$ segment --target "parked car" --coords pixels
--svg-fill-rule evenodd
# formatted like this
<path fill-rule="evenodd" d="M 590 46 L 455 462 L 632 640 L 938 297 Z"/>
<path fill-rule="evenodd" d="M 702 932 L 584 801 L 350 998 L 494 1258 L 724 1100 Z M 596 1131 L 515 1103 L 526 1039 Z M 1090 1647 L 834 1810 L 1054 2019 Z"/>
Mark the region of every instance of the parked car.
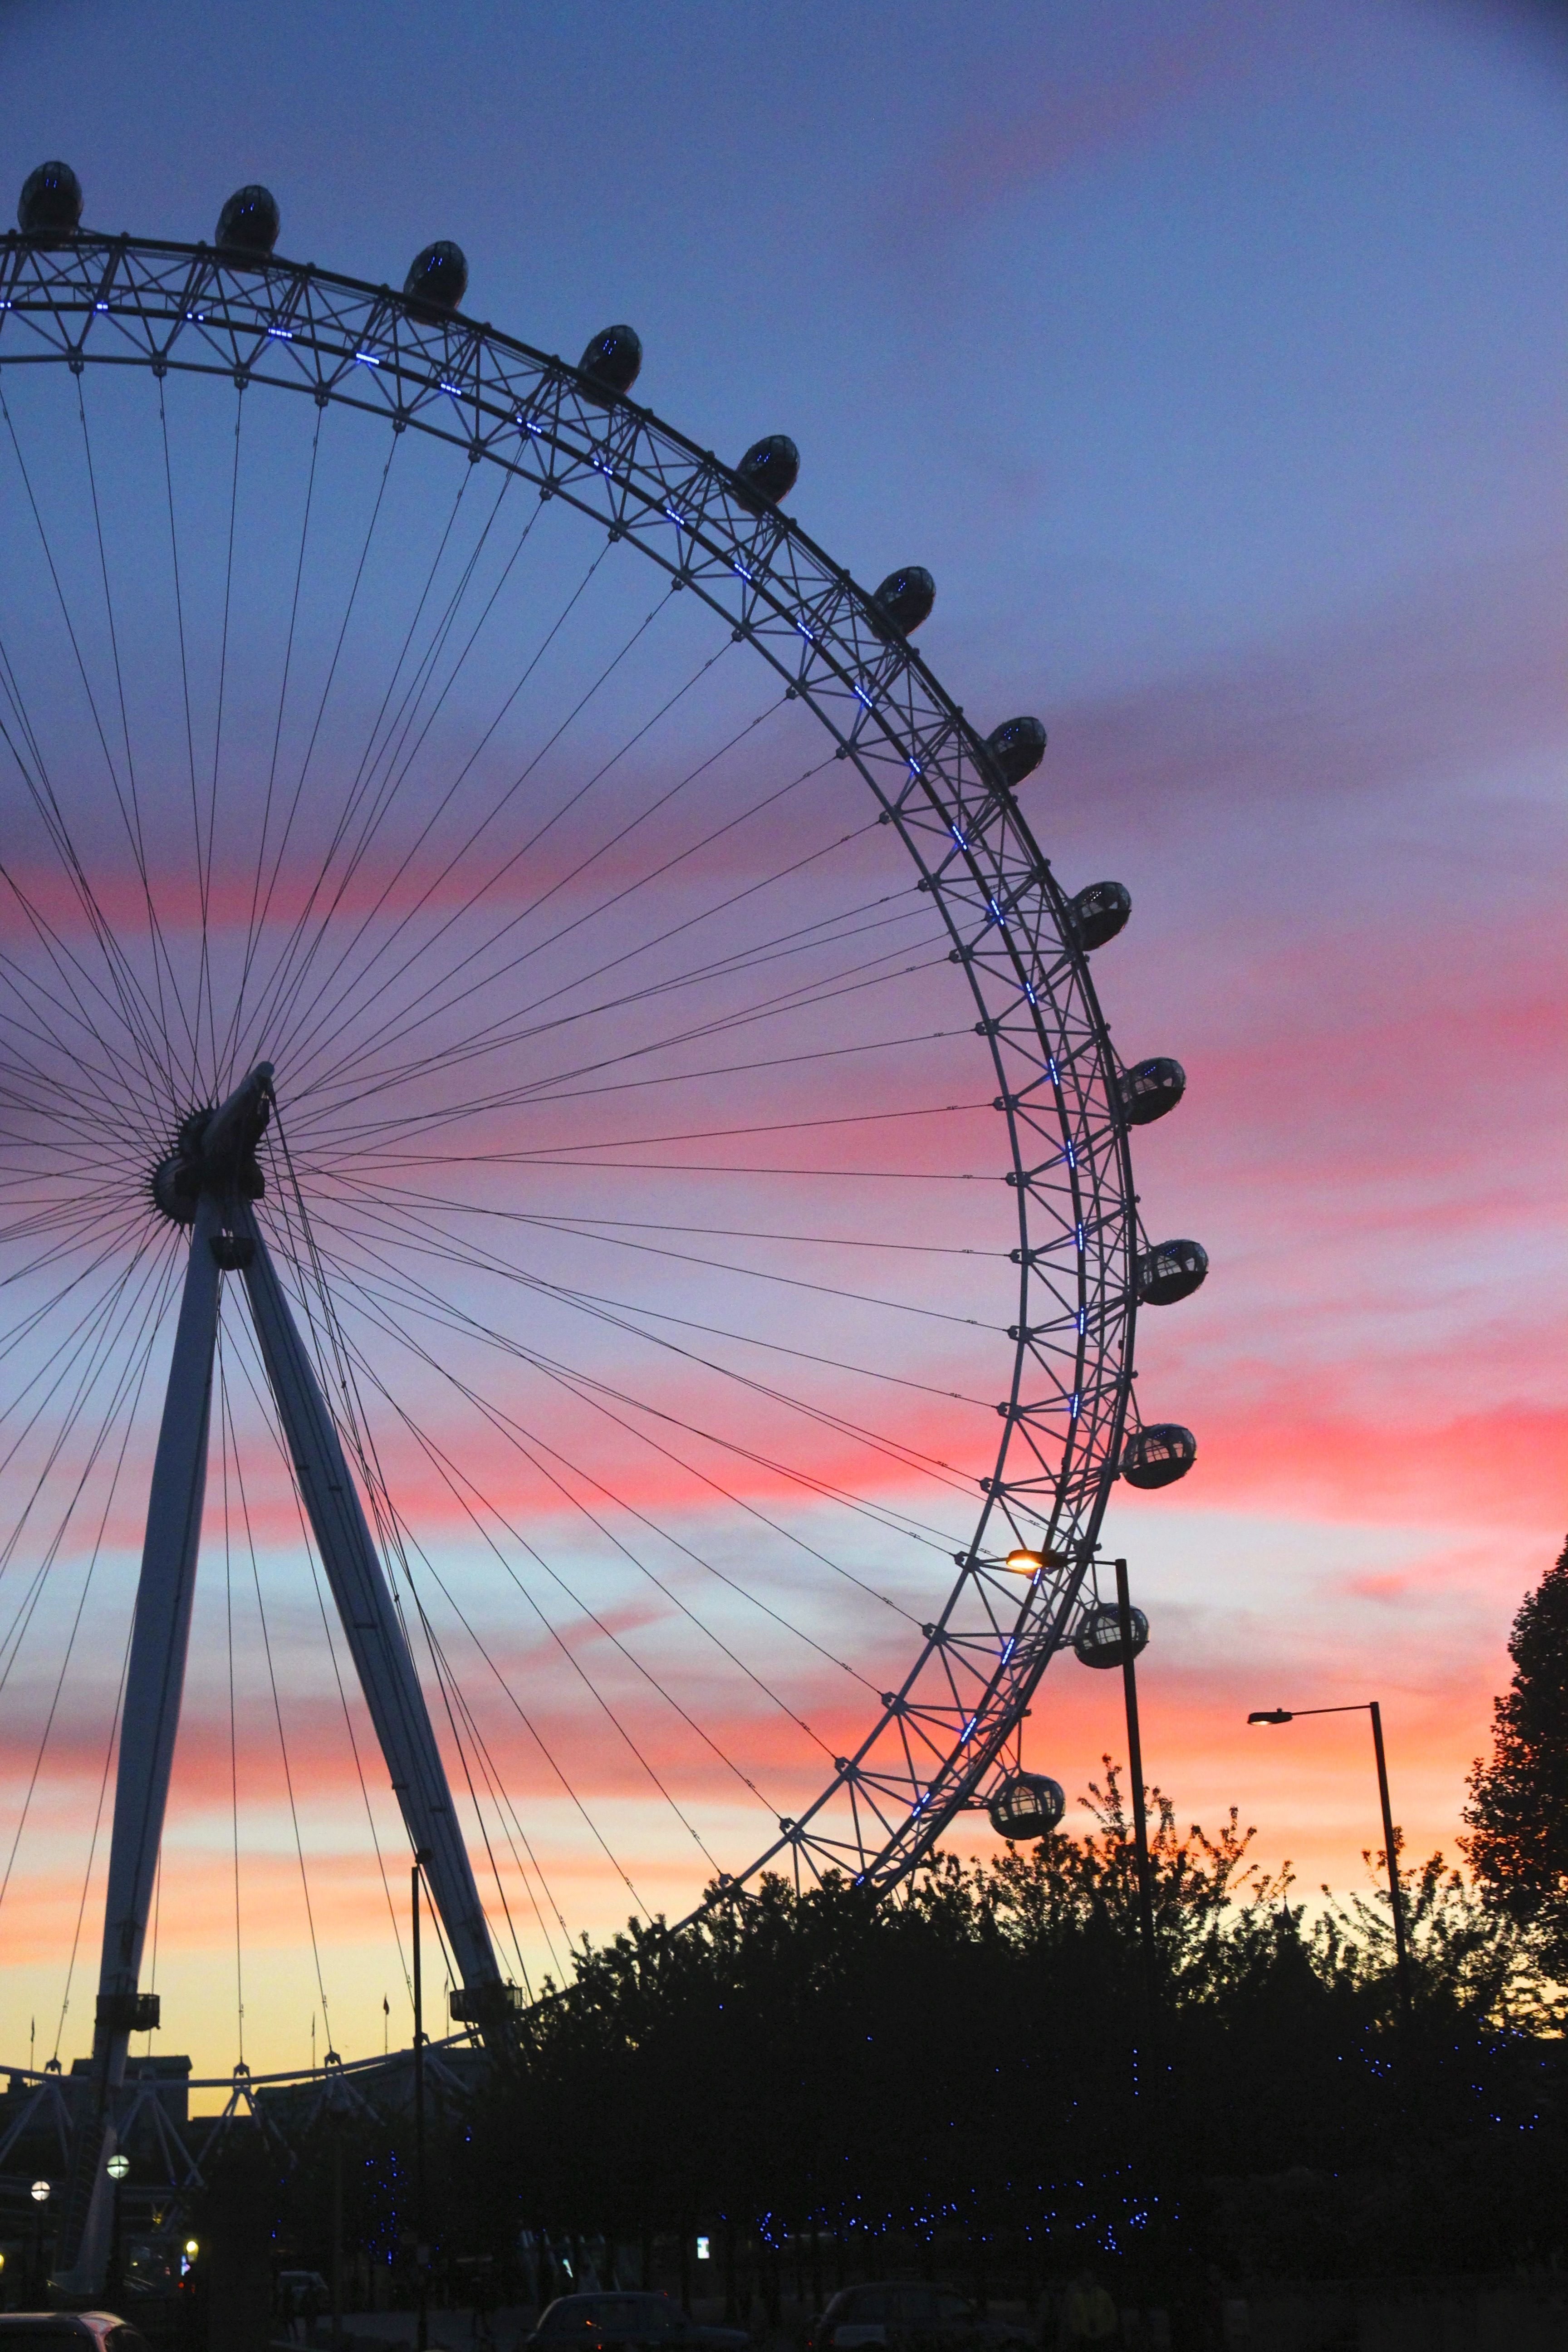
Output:
<path fill-rule="evenodd" d="M 810 2352 L 857 2352 L 866 2347 L 896 2347 L 896 2352 L 1000 2352 L 1000 2347 L 1028 2345 L 1031 2339 L 1026 2331 L 1011 2324 L 982 2317 L 965 2297 L 946 2286 L 913 2282 L 873 2283 L 839 2291 L 813 2325 L 809 2337 Z"/>
<path fill-rule="evenodd" d="M 151 2352 L 141 2331 L 115 2315 L 104 2312 L 66 2313 L 68 2312 L 0 2312 L 0 2352 Z"/>
<path fill-rule="evenodd" d="M 321 2273 L 303 2269 L 285 2269 L 277 2273 L 274 2283 L 274 2309 L 283 2332 L 284 2341 L 309 2343 L 312 2326 L 329 2308 L 330 2290 Z"/>
<path fill-rule="evenodd" d="M 277 2273 L 275 2283 L 278 2303 L 286 2315 L 303 2310 L 310 2298 L 323 2304 L 331 2294 L 327 2281 L 320 2272 L 304 2269 L 283 2269 Z"/>
<path fill-rule="evenodd" d="M 658 2292 L 612 2291 L 559 2296 L 543 2311 L 532 2334 L 524 2339 L 519 2352 L 564 2352 L 573 2346 L 593 2352 L 599 2347 L 658 2347 L 660 2352 L 745 2352 L 751 2341 L 744 2329 L 699 2325 L 670 2297 Z"/>

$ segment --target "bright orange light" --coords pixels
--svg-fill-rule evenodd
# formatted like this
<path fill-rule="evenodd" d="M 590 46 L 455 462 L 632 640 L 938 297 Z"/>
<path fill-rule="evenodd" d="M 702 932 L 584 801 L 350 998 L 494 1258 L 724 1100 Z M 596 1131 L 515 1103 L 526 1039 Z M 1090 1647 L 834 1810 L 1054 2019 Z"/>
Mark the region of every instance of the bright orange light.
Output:
<path fill-rule="evenodd" d="M 1045 1553 L 1019 1546 L 1011 1550 L 1006 1557 L 1005 1565 L 1008 1570 L 1016 1574 L 1033 1576 L 1045 1567 Z"/>

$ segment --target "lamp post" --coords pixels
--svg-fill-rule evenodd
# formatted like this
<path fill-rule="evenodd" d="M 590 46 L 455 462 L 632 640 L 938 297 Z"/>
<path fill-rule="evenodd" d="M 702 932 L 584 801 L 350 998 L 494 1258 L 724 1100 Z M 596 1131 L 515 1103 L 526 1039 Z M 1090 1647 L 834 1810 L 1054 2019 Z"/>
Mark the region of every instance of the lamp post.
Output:
<path fill-rule="evenodd" d="M 105 2285 L 111 2302 L 121 2301 L 124 2294 L 122 2238 L 121 2231 L 121 2186 L 129 2175 L 130 2166 L 128 2158 L 122 2153 L 118 2152 L 107 2160 L 106 2170 L 113 2185 L 110 2253 Z"/>
<path fill-rule="evenodd" d="M 342 2189 L 342 2117 L 341 2108 L 334 2103 L 331 2120 L 332 2179 L 331 2208 L 332 2221 L 331 2283 L 332 2352 L 342 2352 L 343 2263 Z"/>
<path fill-rule="evenodd" d="M 1157 2011 L 1159 1982 L 1155 1942 L 1146 1811 L 1137 1699 L 1135 1659 L 1127 1561 L 1120 1557 L 1114 1563 L 1134 1826 L 1140 1924 L 1145 1967 L 1147 2001 L 1152 2021 Z"/>
<path fill-rule="evenodd" d="M 47 2179 L 39 2179 L 31 2183 L 30 2195 L 34 2209 L 35 2224 L 31 2252 L 30 2274 L 26 2292 L 43 2297 L 43 2282 L 47 2278 L 44 2255 L 46 2209 L 52 2193 L 52 2184 Z"/>
<path fill-rule="evenodd" d="M 1132 1803 L 1134 1854 L 1140 1931 L 1145 1963 L 1146 1999 L 1152 2026 L 1158 2014 L 1160 1982 L 1153 1918 L 1152 1885 L 1138 1709 L 1135 1659 L 1148 1639 L 1147 1620 L 1131 1605 L 1126 1559 L 1114 1559 L 1116 1603 L 1098 1601 L 1083 1614 L 1072 1641 L 1079 1662 L 1098 1670 L 1121 1666 Z M 1019 1549 L 1008 1555 L 1008 1569 L 1037 1574 L 1048 1559 L 1058 1563 L 1062 1556 Z"/>
<path fill-rule="evenodd" d="M 426 2189 L 425 2080 L 420 1918 L 420 1887 L 422 1868 L 428 1856 L 420 1849 L 412 1866 L 412 1948 L 414 2017 L 414 2073 L 416 2156 L 416 2352 L 428 2352 L 428 2260 Z"/>
<path fill-rule="evenodd" d="M 1394 1939 L 1396 1980 L 1402 2016 L 1408 2022 L 1412 2012 L 1412 1994 L 1401 1885 L 1399 1876 L 1379 1701 L 1309 1709 L 1255 1711 L 1248 1714 L 1248 1724 L 1283 1725 L 1300 1717 L 1365 1711 L 1370 1714 L 1385 1844 L 1385 1858 L 1390 1891 Z"/>

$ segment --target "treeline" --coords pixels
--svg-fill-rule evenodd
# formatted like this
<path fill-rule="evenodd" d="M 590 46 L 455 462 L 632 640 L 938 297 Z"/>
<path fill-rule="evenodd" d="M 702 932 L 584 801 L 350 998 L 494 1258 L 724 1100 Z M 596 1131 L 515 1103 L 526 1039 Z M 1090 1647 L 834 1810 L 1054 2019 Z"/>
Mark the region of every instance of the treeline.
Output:
<path fill-rule="evenodd" d="M 1402 1874 L 1415 1999 L 1409 2023 L 1399 2013 L 1383 1857 L 1367 1855 L 1367 1894 L 1312 1900 L 1253 1867 L 1235 1811 L 1217 1836 L 1178 1832 L 1173 1806 L 1152 1791 L 1156 1969 L 1152 2002 L 1139 1934 L 1132 1842 L 1116 1770 L 1090 1795 L 1096 1827 L 976 1864 L 942 1856 L 897 1898 L 879 1905 L 843 1881 L 800 1892 L 778 1878 L 732 1898 L 683 1935 L 636 1923 L 605 1948 L 582 1947 L 571 1983 L 530 2013 L 518 2058 L 433 2122 L 427 2215 L 438 2274 L 515 2302 L 539 2282 L 519 2261 L 520 2231 L 541 2235 L 580 2273 L 584 2244 L 615 2247 L 638 2274 L 684 2292 L 721 2284 L 738 2316 L 821 2299 L 849 2279 L 914 2271 L 963 2281 L 980 2295 L 1030 2295 L 1091 2261 L 1128 2301 L 1197 2314 L 1218 2278 L 1448 2273 L 1561 2263 L 1568 2253 L 1568 2047 L 1562 2037 L 1568 1963 L 1568 1547 L 1515 1620 L 1512 1687 L 1497 1704 L 1492 1757 L 1475 1768 L 1465 1842 L 1473 1880 L 1432 1859 Z M 321 2126 L 300 2161 L 275 2173 L 280 2247 L 326 2272 L 334 2174 L 356 2268 L 406 2294 L 416 2217 L 407 2120 Z M 700 2273 L 690 2260 L 700 2233 L 717 2259 Z"/>
<path fill-rule="evenodd" d="M 1139 1938 L 1131 1830 L 1115 1771 L 1094 1794 L 1099 1825 L 980 1864 L 941 1857 L 900 1899 L 878 1905 L 844 1882 L 800 1892 L 774 1878 L 679 1937 L 637 1923 L 605 1948 L 583 1948 L 571 1988 L 532 2014 L 520 2063 L 497 2075 L 455 2134 L 442 2168 L 447 2231 L 505 2262 L 520 2224 L 646 2247 L 710 2236 L 766 2304 L 896 2267 L 938 2269 L 989 2294 L 1026 2294 L 1089 2257 L 1168 2294 L 1178 2272 L 1291 2274 L 1472 2269 L 1556 2258 L 1564 2251 L 1563 2048 L 1526 1927 L 1483 1903 L 1439 1855 L 1405 1875 L 1416 2003 L 1409 2029 L 1397 2017 L 1387 1894 L 1311 1905 L 1251 1867 L 1235 1813 L 1218 1837 L 1178 1832 L 1171 1804 L 1153 1792 L 1158 2001 L 1152 2012 Z"/>

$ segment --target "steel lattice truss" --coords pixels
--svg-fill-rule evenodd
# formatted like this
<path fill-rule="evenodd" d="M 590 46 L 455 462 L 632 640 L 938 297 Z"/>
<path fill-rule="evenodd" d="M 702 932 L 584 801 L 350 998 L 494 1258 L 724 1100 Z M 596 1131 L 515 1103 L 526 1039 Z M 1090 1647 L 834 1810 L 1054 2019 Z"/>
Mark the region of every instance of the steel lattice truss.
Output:
<path fill-rule="evenodd" d="M 13 233 L 0 244 L 0 367 L 42 363 L 174 370 L 309 394 L 441 439 L 563 499 L 704 600 L 807 702 L 899 832 L 942 915 L 992 1055 L 1017 1197 L 1019 1290 L 1011 1387 L 998 1402 L 999 1445 L 952 1591 L 900 1688 L 884 1694 L 881 1717 L 815 1802 L 743 1871 L 719 1882 L 720 1899 L 769 1867 L 817 1877 L 832 1869 L 885 1889 L 909 1873 L 957 1811 L 981 1800 L 1051 1654 L 1072 1636 L 1121 1449 L 1131 1401 L 1138 1229 L 1117 1061 L 1060 886 L 975 732 L 909 645 L 880 622 L 872 598 L 784 515 L 747 499 L 731 469 L 629 400 L 594 393 L 575 369 L 468 319 L 426 314 L 398 295 L 306 267 L 186 246 L 85 234 L 52 247 Z M 1023 1581 L 1003 1563 L 1020 1544 L 1042 1554 L 1042 1567 Z"/>
<path fill-rule="evenodd" d="M 142 2198 L 181 2200 L 204 2189 L 235 2127 L 256 2125 L 285 2164 L 295 2165 L 300 2148 L 321 2116 L 384 2121 L 413 2105 L 413 2049 L 348 2063 L 330 2053 L 321 2069 L 256 2075 L 243 2063 L 222 2077 L 161 2078 L 150 2066 L 133 2071 L 116 2118 L 121 2147 L 142 2139 L 137 2188 Z M 54 2069 L 7 2069 L 16 2112 L 0 2135 L 0 2213 L 7 2200 L 24 2213 L 34 2170 L 5 2171 L 29 2154 L 62 2169 L 68 2165 L 73 2135 L 90 2086 L 86 2078 Z M 427 2040 L 421 2050 L 426 2080 L 436 2097 L 461 2101 L 472 2078 L 452 2069 L 471 2054 L 463 2037 Z M 222 2105 L 182 2123 L 170 2115 L 165 2103 L 170 2092 L 223 2094 Z"/>

